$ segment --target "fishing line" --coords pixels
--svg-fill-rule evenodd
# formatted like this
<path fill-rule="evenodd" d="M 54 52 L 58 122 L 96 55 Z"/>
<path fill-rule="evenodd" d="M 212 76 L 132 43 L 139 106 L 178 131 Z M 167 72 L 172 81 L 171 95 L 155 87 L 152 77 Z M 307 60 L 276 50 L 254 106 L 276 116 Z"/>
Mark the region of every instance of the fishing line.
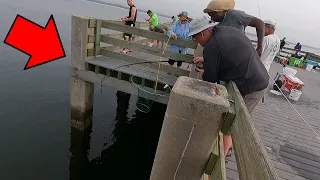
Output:
<path fill-rule="evenodd" d="M 307 125 L 314 133 L 316 135 L 316 139 L 320 140 L 320 136 L 319 135 L 311 126 L 305 119 L 298 111 L 286 96 L 277 84 L 271 75 L 268 72 L 269 77 L 271 78 L 273 82 L 281 93 L 284 98 L 285 98 L 295 111 L 300 117 Z"/>
<path fill-rule="evenodd" d="M 143 71 L 149 67 L 156 63 L 159 63 L 159 66 L 157 71 L 158 71 L 156 79 L 156 84 L 155 88 L 157 85 L 157 83 L 159 76 L 158 77 L 160 70 L 160 66 L 162 62 L 170 62 L 168 61 L 162 61 L 162 57 L 160 57 L 158 61 L 148 61 L 136 63 L 127 64 L 119 66 L 113 69 L 114 70 L 124 67 L 128 67 L 133 65 L 142 64 L 150 64 L 136 74 L 133 76 L 135 76 Z M 169 43 L 170 39 L 170 37 L 168 37 L 168 39 L 165 45 L 161 54 L 162 55 L 164 54 L 167 47 Z M 101 95 L 102 93 L 103 83 L 104 79 L 108 76 L 106 75 L 105 74 L 101 81 L 100 85 Z M 178 60 L 173 60 L 176 62 L 184 62 L 186 61 Z M 146 56 L 144 59 L 144 60 L 148 58 L 150 56 Z"/>
<path fill-rule="evenodd" d="M 268 74 L 271 79 L 278 89 L 281 93 L 283 97 L 284 97 L 294 110 L 300 117 L 303 121 L 306 125 L 307 123 L 307 125 L 316 136 L 316 139 L 320 140 L 320 136 L 311 126 L 299 112 L 290 101 L 283 92 L 277 84 L 273 78 L 269 73 L 268 71 Z M 259 13 L 260 13 L 260 17 L 261 19 L 260 7 L 258 3 Z"/>

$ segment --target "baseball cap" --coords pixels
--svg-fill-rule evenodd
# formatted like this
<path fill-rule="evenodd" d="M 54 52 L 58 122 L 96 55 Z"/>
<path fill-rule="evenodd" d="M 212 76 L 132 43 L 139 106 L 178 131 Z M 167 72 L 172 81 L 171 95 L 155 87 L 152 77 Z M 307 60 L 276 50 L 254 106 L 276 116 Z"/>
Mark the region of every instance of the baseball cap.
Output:
<path fill-rule="evenodd" d="M 203 11 L 205 13 L 213 12 L 214 11 L 224 11 L 232 9 L 235 7 L 235 1 L 233 0 L 211 0 L 208 5 Z"/>
<path fill-rule="evenodd" d="M 190 31 L 188 35 L 188 37 L 195 35 L 203 31 L 208 28 L 213 27 L 217 25 L 217 23 L 214 23 L 210 21 L 211 20 L 206 17 L 207 16 L 203 16 L 199 18 L 197 18 L 192 20 L 190 26 Z"/>
<path fill-rule="evenodd" d="M 275 27 L 276 26 L 276 22 L 273 20 L 265 20 L 264 23 Z"/>
<path fill-rule="evenodd" d="M 187 17 L 188 17 L 188 13 L 185 11 L 181 12 L 178 16 L 182 15 L 182 14 L 186 16 Z"/>

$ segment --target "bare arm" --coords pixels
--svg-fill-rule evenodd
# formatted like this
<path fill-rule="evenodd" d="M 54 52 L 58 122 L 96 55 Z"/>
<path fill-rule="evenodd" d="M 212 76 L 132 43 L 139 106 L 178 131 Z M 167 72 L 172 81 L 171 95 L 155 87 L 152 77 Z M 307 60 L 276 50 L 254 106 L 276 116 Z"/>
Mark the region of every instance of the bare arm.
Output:
<path fill-rule="evenodd" d="M 265 27 L 264 23 L 261 19 L 254 17 L 253 18 L 249 24 L 249 26 L 257 28 L 256 29 L 258 41 L 257 44 L 257 51 L 259 55 L 260 56 L 261 56 L 263 43 L 263 40 L 265 32 Z"/>
<path fill-rule="evenodd" d="M 136 7 L 133 7 L 131 13 L 131 17 L 126 19 L 126 21 L 134 21 L 134 20 L 136 13 Z"/>

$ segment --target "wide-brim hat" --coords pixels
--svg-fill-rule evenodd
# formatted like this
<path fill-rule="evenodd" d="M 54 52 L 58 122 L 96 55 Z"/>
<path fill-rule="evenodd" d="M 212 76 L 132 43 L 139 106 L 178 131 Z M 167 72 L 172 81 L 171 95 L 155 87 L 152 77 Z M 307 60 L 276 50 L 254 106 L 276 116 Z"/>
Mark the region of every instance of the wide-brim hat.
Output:
<path fill-rule="evenodd" d="M 188 33 L 188 37 L 195 35 L 211 27 L 213 27 L 217 25 L 217 23 L 213 23 L 210 19 L 205 16 L 198 18 L 192 20 L 190 26 L 190 32 Z"/>
<path fill-rule="evenodd" d="M 235 1 L 233 0 L 214 0 L 210 1 L 207 7 L 207 8 L 204 9 L 203 12 L 206 13 L 217 11 L 224 11 L 232 9 L 234 9 L 235 5 Z"/>

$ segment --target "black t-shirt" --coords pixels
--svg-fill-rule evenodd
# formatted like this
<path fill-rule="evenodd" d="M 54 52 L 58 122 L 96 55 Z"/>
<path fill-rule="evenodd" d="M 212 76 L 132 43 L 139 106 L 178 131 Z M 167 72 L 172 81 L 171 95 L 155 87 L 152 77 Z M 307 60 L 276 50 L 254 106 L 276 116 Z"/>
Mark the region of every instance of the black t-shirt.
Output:
<path fill-rule="evenodd" d="M 135 16 L 133 21 L 126 21 L 126 25 L 134 25 L 135 26 L 137 15 L 138 11 L 137 13 L 137 8 L 136 11 Z M 127 18 L 131 18 L 131 16 L 132 8 L 136 6 L 133 5 L 131 7 L 130 5 L 129 16 L 127 16 Z"/>
<path fill-rule="evenodd" d="M 280 47 L 281 48 L 283 48 L 284 47 L 286 43 L 285 40 L 281 40 Z"/>
<path fill-rule="evenodd" d="M 208 81 L 214 83 L 221 81 L 225 81 L 227 82 L 231 80 L 236 83 L 241 94 L 244 96 L 250 93 L 262 90 L 268 87 L 269 81 L 269 76 L 267 72 L 249 38 L 240 30 L 233 27 L 223 26 L 219 26 L 213 33 L 210 39 L 206 45 L 205 45 L 203 53 L 204 61 L 203 65 L 204 69 L 203 80 Z"/>

